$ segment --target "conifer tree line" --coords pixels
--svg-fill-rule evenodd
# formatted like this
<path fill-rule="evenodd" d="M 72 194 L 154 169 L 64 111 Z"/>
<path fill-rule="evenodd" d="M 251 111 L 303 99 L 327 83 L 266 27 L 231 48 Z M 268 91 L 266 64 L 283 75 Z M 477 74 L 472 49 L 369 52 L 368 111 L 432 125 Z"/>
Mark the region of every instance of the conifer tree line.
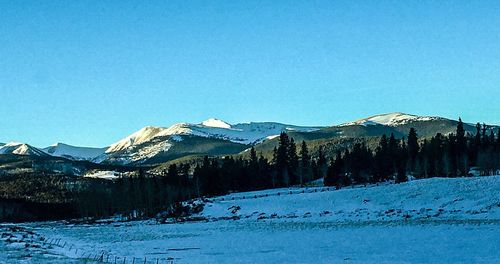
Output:
<path fill-rule="evenodd" d="M 209 195 L 219 195 L 224 194 L 230 191 L 246 191 L 302 185 L 315 179 L 321 178 L 325 175 L 327 168 L 327 163 L 321 148 L 315 160 L 309 152 L 306 142 L 302 141 L 298 150 L 295 141 L 284 132 L 279 135 L 279 142 L 278 146 L 274 148 L 272 160 L 268 160 L 261 155 L 258 156 L 254 148 L 250 148 L 248 158 L 227 156 L 223 158 L 211 158 L 205 156 L 203 162 L 194 168 L 192 182 L 198 196 Z"/>
<path fill-rule="evenodd" d="M 175 176 L 175 182 L 173 177 L 165 176 L 159 176 L 146 173 L 143 169 L 139 169 L 135 176 L 125 176 L 113 181 L 102 179 L 84 179 L 77 193 L 74 203 L 79 216 L 86 217 L 107 217 L 118 213 L 130 218 L 152 217 L 159 212 L 170 210 L 173 205 L 177 202 L 189 199 L 194 197 L 190 185 L 187 172 L 183 166 Z"/>
<path fill-rule="evenodd" d="M 462 121 L 460 118 L 455 133 L 445 135 L 438 133 L 432 138 L 419 140 L 417 132 L 414 128 L 410 129 L 407 138 L 396 139 L 392 133 L 388 138 L 385 134 L 380 139 L 379 144 L 373 151 L 368 148 L 365 143 L 356 143 L 351 150 L 343 152 L 337 152 L 336 156 L 331 158 L 326 176 L 324 180 L 325 185 L 339 187 L 354 184 L 373 183 L 390 180 L 395 180 L 396 183 L 407 181 L 409 175 L 417 178 L 469 176 L 471 168 L 475 167 L 475 171 L 483 175 L 491 175 L 500 169 L 500 128 L 496 136 L 493 131 L 485 125 L 477 124 L 475 136 L 465 132 Z"/>

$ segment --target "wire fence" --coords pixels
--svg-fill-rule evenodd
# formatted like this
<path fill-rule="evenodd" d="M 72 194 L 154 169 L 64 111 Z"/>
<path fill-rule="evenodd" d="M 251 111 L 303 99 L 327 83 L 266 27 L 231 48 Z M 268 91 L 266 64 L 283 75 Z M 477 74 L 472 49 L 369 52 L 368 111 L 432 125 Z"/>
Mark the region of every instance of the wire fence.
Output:
<path fill-rule="evenodd" d="M 340 190 L 335 187 L 309 187 L 297 189 L 289 190 L 281 190 L 277 192 L 273 193 L 258 194 L 254 194 L 235 196 L 226 196 L 215 198 L 207 199 L 213 202 L 228 201 L 240 200 L 253 199 L 268 197 L 277 196 L 292 195 L 310 193 L 314 193 L 331 191 Z M 380 184 L 363 184 L 361 185 L 353 185 L 342 187 L 342 189 L 351 189 L 364 188 L 370 186 L 377 186 Z"/>
<path fill-rule="evenodd" d="M 99 263 L 127 264 L 174 264 L 174 258 L 170 257 L 163 258 L 142 256 L 144 257 L 136 257 L 130 256 L 116 255 L 109 253 L 105 251 L 94 252 L 90 252 L 74 244 L 65 242 L 60 238 L 51 238 L 47 239 L 39 234 L 43 244 L 48 245 L 54 247 L 58 247 L 65 250 L 64 254 L 71 258 L 76 258 L 81 259 L 88 262 L 89 261 Z"/>
<path fill-rule="evenodd" d="M 228 197 L 223 197 L 208 199 L 213 202 L 226 201 L 240 200 L 253 199 L 268 197 L 276 196 L 291 195 L 295 194 L 312 193 L 319 192 L 332 191 L 337 189 L 334 187 L 319 187 L 317 188 L 313 188 L 309 189 L 307 188 L 296 190 L 285 190 L 272 193 L 261 194 L 247 195 Z"/>

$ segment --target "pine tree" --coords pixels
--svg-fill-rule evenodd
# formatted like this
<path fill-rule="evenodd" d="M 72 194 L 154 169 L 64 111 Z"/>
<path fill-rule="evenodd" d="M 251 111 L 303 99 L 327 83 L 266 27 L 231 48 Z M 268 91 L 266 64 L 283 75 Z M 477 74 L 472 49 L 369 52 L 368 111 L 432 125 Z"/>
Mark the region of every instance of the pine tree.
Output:
<path fill-rule="evenodd" d="M 493 129 L 491 129 L 490 132 L 489 138 L 488 140 L 490 144 L 490 146 L 494 147 L 495 143 L 496 143 L 495 141 L 495 137 Z"/>
<path fill-rule="evenodd" d="M 222 182 L 220 179 L 221 177 L 219 168 L 219 164 L 217 159 L 212 159 L 209 165 L 207 173 L 207 178 L 206 182 L 207 190 L 208 193 L 214 195 L 220 195 L 224 193 L 224 188 L 223 190 Z M 248 180 L 247 178 L 243 178 L 244 180 Z"/>
<path fill-rule="evenodd" d="M 330 158 L 330 163 L 327 169 L 327 172 L 323 182 L 324 186 L 334 186 L 338 183 L 335 180 L 335 162 L 333 158 Z"/>
<path fill-rule="evenodd" d="M 398 143 L 393 133 L 391 133 L 390 138 L 389 138 L 387 159 L 389 160 L 390 164 L 389 171 L 389 175 L 393 175 L 396 173 L 397 169 L 397 161 L 399 153 L 398 147 Z"/>
<path fill-rule="evenodd" d="M 457 136 L 453 134 L 449 134 L 447 138 L 443 138 L 439 151 L 441 151 L 442 155 L 438 155 L 436 159 L 436 164 L 437 168 L 436 171 L 437 173 L 432 176 L 446 175 L 449 177 L 455 177 L 462 174 L 460 167 L 462 166 L 461 162 L 463 159 L 464 154 L 460 152 L 459 147 Z M 438 162 L 442 162 L 443 166 L 438 166 L 441 164 Z M 444 171 L 441 174 L 441 168 Z M 439 133 L 437 134 L 440 136 L 442 135 Z"/>
<path fill-rule="evenodd" d="M 375 152 L 375 167 L 374 180 L 375 182 L 387 180 L 391 174 L 392 170 L 392 161 L 390 157 L 389 146 L 385 133 L 381 138 L 378 146 Z"/>
<path fill-rule="evenodd" d="M 410 128 L 410 130 L 408 136 L 408 144 L 407 148 L 408 150 L 409 166 L 409 170 L 412 174 L 415 172 L 416 168 L 417 159 L 419 151 L 418 138 L 416 130 L 414 128 Z"/>
<path fill-rule="evenodd" d="M 248 166 L 249 170 L 249 177 L 251 177 L 251 179 L 249 179 L 248 185 L 250 185 L 246 187 L 253 189 L 258 185 L 261 178 L 259 166 L 259 160 L 255 150 L 253 146 L 250 151 L 250 158 Z"/>
<path fill-rule="evenodd" d="M 371 153 L 368 149 L 364 143 L 355 143 L 353 147 L 352 152 L 346 156 L 346 160 L 348 164 L 349 170 L 351 174 L 352 180 L 357 183 L 365 183 L 370 181 L 370 174 L 372 170 L 371 166 L 372 162 L 372 157 Z"/>
<path fill-rule="evenodd" d="M 406 173 L 406 169 L 407 165 L 406 166 L 408 155 L 407 157 L 408 150 L 405 143 L 404 139 L 403 138 L 401 147 L 398 151 L 399 153 L 396 158 L 397 162 L 397 166 L 396 183 L 399 183 L 408 181 L 408 178 Z"/>
<path fill-rule="evenodd" d="M 180 186 L 184 187 L 188 187 L 189 183 L 189 179 L 190 165 L 187 163 L 183 164 L 181 164 L 179 173 L 180 173 L 179 177 L 180 177 L 181 182 Z"/>
<path fill-rule="evenodd" d="M 317 177 L 319 178 L 323 178 L 326 176 L 327 168 L 327 160 L 323 151 L 322 145 L 321 147 L 320 145 L 318 152 L 317 171 Z"/>
<path fill-rule="evenodd" d="M 288 168 L 290 180 L 290 185 L 294 185 L 298 183 L 299 181 L 298 171 L 299 165 L 299 159 L 297 154 L 296 145 L 293 138 L 291 138 L 290 141 L 288 149 L 287 157 L 288 161 Z"/>
<path fill-rule="evenodd" d="M 461 176 L 465 176 L 467 172 L 467 158 L 466 153 L 467 147 L 466 143 L 465 132 L 461 118 L 460 117 L 457 126 L 456 134 L 455 136 L 456 148 L 454 152 L 456 155 L 456 157 L 453 157 L 454 161 L 453 162 L 457 164 L 452 167 L 457 167 L 458 171 Z"/>
<path fill-rule="evenodd" d="M 198 196 L 206 194 L 213 194 L 213 182 L 210 182 L 211 170 L 211 164 L 210 160 L 208 156 L 204 156 L 203 161 L 201 166 L 196 166 L 195 170 L 194 175 L 196 186 Z"/>
<path fill-rule="evenodd" d="M 477 161 L 478 157 L 481 147 L 481 127 L 480 123 L 477 123 L 476 126 L 476 132 L 473 143 L 471 147 L 470 154 L 471 162 L 475 165 L 477 165 Z"/>
<path fill-rule="evenodd" d="M 342 173 L 340 176 L 340 181 L 342 185 L 347 186 L 351 184 L 352 182 L 352 180 L 350 176 L 350 166 L 353 164 L 349 164 L 350 157 L 351 155 L 349 149 L 346 149 L 344 153 L 344 155 L 342 161 L 341 160 L 342 166 Z"/>
<path fill-rule="evenodd" d="M 252 146 L 250 150 L 250 163 L 253 164 L 257 164 L 258 162 L 258 158 L 254 147 Z"/>
<path fill-rule="evenodd" d="M 489 145 L 489 139 L 487 133 L 487 125 L 483 123 L 482 132 L 482 143 L 483 149 L 487 149 Z"/>
<path fill-rule="evenodd" d="M 340 189 L 343 185 L 348 185 L 349 181 L 344 180 L 344 177 L 348 177 L 347 176 L 345 172 L 345 163 L 342 157 L 342 155 L 341 151 L 337 151 L 333 170 L 333 174 L 334 178 L 333 181 L 337 187 L 338 188 Z"/>
<path fill-rule="evenodd" d="M 167 174 L 167 181 L 169 184 L 173 184 L 177 183 L 179 178 L 178 173 L 177 165 L 174 163 L 169 166 Z"/>
<path fill-rule="evenodd" d="M 398 144 L 395 138 L 394 133 L 391 133 L 389 140 L 388 147 L 389 152 L 392 157 L 397 151 L 398 145 Z"/>
<path fill-rule="evenodd" d="M 274 147 L 273 150 L 272 163 L 274 167 L 274 169 L 271 176 L 272 183 L 272 187 L 275 188 L 278 186 L 278 177 L 277 173 L 278 169 L 278 152 L 277 147 Z"/>
<path fill-rule="evenodd" d="M 476 126 L 476 131 L 475 140 L 474 142 L 477 148 L 478 147 L 481 145 L 481 127 L 480 123 L 477 123 Z"/>
<path fill-rule="evenodd" d="M 497 147 L 499 151 L 500 149 L 500 128 L 498 128 L 497 133 Z"/>
<path fill-rule="evenodd" d="M 287 134 L 283 131 L 280 135 L 279 140 L 279 144 L 276 153 L 276 169 L 278 184 L 281 186 L 288 186 L 289 184 L 289 175 L 288 168 L 289 170 L 288 161 L 288 157 L 289 147 L 290 141 Z"/>
<path fill-rule="evenodd" d="M 306 142 L 302 141 L 301 145 L 300 154 L 300 165 L 301 169 L 300 174 L 300 185 L 303 185 L 305 182 L 310 180 L 310 159 L 309 153 Z"/>
<path fill-rule="evenodd" d="M 273 149 L 272 154 L 272 164 L 276 165 L 277 163 L 277 157 L 278 155 L 277 148 L 276 145 Z"/>
<path fill-rule="evenodd" d="M 261 155 L 259 158 L 259 176 L 258 187 L 259 189 L 263 189 L 273 187 L 272 182 L 272 173 L 267 159 L 266 159 Z"/>

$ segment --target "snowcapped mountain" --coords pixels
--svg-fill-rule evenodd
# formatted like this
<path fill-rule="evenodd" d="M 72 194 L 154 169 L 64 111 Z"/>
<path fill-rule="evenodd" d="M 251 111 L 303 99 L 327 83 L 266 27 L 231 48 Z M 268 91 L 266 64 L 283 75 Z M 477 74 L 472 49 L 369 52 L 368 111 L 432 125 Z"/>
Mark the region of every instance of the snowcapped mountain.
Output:
<path fill-rule="evenodd" d="M 157 136 L 161 135 L 165 128 L 157 127 L 147 126 L 119 141 L 111 145 L 105 152 L 108 153 L 115 152 L 126 149 L 126 148 L 146 142 Z"/>
<path fill-rule="evenodd" d="M 147 126 L 136 132 L 113 144 L 106 150 L 104 154 L 95 159 L 96 162 L 110 161 L 126 164 L 134 162 L 139 162 L 154 158 L 158 156 L 166 156 L 172 147 L 177 150 L 176 155 L 183 156 L 179 153 L 202 154 L 206 152 L 215 153 L 225 153 L 221 150 L 228 150 L 228 154 L 244 149 L 246 145 L 257 143 L 285 131 L 311 132 L 320 129 L 320 127 L 305 127 L 289 125 L 271 122 L 260 122 L 242 123 L 233 125 L 219 119 L 211 118 L 198 124 L 182 123 L 175 124 L 167 128 Z M 182 146 L 182 151 L 179 150 L 181 144 Z M 184 141 L 188 139 L 191 143 Z"/>
<path fill-rule="evenodd" d="M 105 152 L 107 148 L 101 148 L 79 147 L 73 146 L 62 143 L 57 143 L 53 145 L 42 149 L 46 153 L 50 155 L 58 157 L 62 157 L 75 160 L 91 160 L 99 156 Z"/>
<path fill-rule="evenodd" d="M 187 155 L 204 155 L 237 154 L 251 144 L 255 144 L 277 135 L 282 132 L 309 132 L 321 129 L 321 127 L 304 127 L 271 122 L 258 122 L 242 123 L 233 125 L 219 119 L 211 118 L 198 124 L 182 123 L 175 124 L 169 127 L 159 127 L 147 126 L 106 148 L 94 148 L 78 147 L 60 143 L 45 148 L 39 149 L 23 143 L 10 143 L 0 146 L 0 154 L 8 154 L 29 155 L 61 157 L 73 160 L 89 160 L 99 163 L 103 162 L 124 164 L 137 163 L 143 163 L 150 159 L 160 162 L 166 159 L 181 157 Z"/>
<path fill-rule="evenodd" d="M 261 141 L 271 136 L 277 135 L 284 131 L 289 131 L 310 132 L 320 129 L 320 127 L 305 127 L 289 125 L 271 122 L 259 122 L 243 123 L 232 125 L 219 119 L 211 118 L 199 124 L 195 124 L 183 123 L 175 124 L 167 128 L 159 127 L 145 127 L 121 140 L 111 145 L 105 152 L 109 153 L 123 150 L 132 146 L 141 144 L 151 140 L 157 137 L 177 135 L 189 135 L 227 140 L 237 143 L 244 144 L 253 144 Z"/>
<path fill-rule="evenodd" d="M 24 143 L 16 142 L 10 142 L 0 147 L 0 154 L 7 154 L 24 155 L 43 156 L 47 156 L 49 155 L 40 150 L 39 149 Z"/>
<path fill-rule="evenodd" d="M 393 112 L 395 113 L 390 113 L 378 115 L 373 116 L 355 121 L 346 123 L 339 125 L 340 126 L 363 125 L 363 126 L 376 125 L 395 126 L 404 125 L 409 123 L 421 121 L 444 120 L 444 118 L 437 117 L 423 116 L 419 116 L 402 113 L 398 112 Z"/>

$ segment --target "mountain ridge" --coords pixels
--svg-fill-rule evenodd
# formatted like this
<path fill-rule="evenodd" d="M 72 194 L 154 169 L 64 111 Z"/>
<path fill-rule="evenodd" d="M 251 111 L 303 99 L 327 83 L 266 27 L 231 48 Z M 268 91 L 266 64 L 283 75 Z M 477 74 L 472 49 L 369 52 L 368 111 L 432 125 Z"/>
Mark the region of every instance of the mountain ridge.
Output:
<path fill-rule="evenodd" d="M 413 122 L 421 121 L 442 120 L 447 119 L 442 117 L 432 116 L 420 116 L 398 112 L 394 112 L 390 113 L 382 114 L 372 116 L 354 121 L 338 125 L 338 126 L 361 125 L 367 126 L 368 125 L 381 125 L 394 126 L 401 125 Z"/>
<path fill-rule="evenodd" d="M 354 121 L 331 126 L 298 126 L 273 122 L 252 122 L 232 124 L 216 118 L 211 118 L 196 124 L 188 123 L 177 123 L 168 127 L 146 126 L 107 147 L 97 148 L 78 147 L 63 143 L 59 143 L 43 148 L 36 148 L 26 143 L 12 142 L 0 146 L 0 154 L 33 155 L 47 155 L 75 160 L 86 160 L 98 163 L 112 163 L 116 162 L 122 164 L 160 162 L 165 159 L 187 155 L 198 155 L 211 154 L 216 155 L 233 154 L 239 150 L 243 150 L 253 145 L 257 145 L 269 141 L 275 141 L 277 136 L 282 132 L 291 133 L 298 140 L 313 140 L 333 138 L 345 138 L 370 137 L 393 133 L 399 137 L 404 136 L 409 128 L 414 126 L 422 137 L 432 136 L 437 132 L 445 134 L 453 132 L 458 121 L 436 116 L 420 116 L 398 112 L 393 112 L 372 116 Z M 475 126 L 464 122 L 465 129 L 470 133 L 475 133 Z"/>

